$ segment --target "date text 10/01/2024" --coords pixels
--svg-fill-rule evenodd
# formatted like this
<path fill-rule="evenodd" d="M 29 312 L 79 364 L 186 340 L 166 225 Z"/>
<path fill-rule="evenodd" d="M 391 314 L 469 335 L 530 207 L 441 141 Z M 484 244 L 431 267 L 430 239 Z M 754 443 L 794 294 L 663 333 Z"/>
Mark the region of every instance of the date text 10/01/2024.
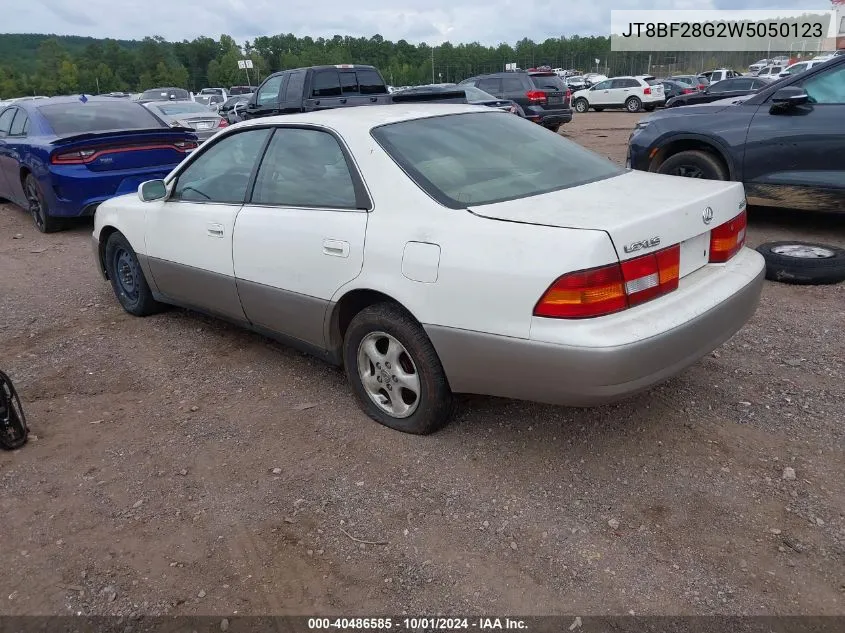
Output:
<path fill-rule="evenodd" d="M 466 618 L 419 617 L 398 619 L 384 618 L 309 618 L 307 624 L 309 630 L 329 630 L 333 629 L 348 630 L 389 630 L 394 628 L 412 630 L 447 630 L 468 629 L 491 630 L 527 630 L 527 625 L 523 620 L 507 618 L 488 617 Z"/>

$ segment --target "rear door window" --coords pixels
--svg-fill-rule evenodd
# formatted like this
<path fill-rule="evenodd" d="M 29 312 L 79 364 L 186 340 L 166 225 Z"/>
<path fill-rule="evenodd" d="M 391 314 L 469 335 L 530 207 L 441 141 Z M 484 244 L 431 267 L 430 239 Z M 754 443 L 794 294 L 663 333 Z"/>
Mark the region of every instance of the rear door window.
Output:
<path fill-rule="evenodd" d="M 299 101 L 302 99 L 305 77 L 305 71 L 296 71 L 291 74 L 286 88 L 284 101 Z"/>
<path fill-rule="evenodd" d="M 731 90 L 741 91 L 746 90 L 751 90 L 754 83 L 752 79 L 737 78 L 730 80 L 731 86 Z"/>
<path fill-rule="evenodd" d="M 342 93 L 340 81 L 337 70 L 323 70 L 314 73 L 312 92 L 312 97 L 339 97 Z"/>
<path fill-rule="evenodd" d="M 507 76 L 501 79 L 501 89 L 503 93 L 520 93 L 524 91 L 524 86 L 520 77 L 514 76 Z M 479 89 L 486 90 L 480 86 L 479 86 Z"/>
<path fill-rule="evenodd" d="M 501 94 L 502 81 L 498 78 L 489 77 L 478 80 L 476 86 L 480 89 L 497 96 Z M 521 90 L 521 81 L 519 90 Z"/>

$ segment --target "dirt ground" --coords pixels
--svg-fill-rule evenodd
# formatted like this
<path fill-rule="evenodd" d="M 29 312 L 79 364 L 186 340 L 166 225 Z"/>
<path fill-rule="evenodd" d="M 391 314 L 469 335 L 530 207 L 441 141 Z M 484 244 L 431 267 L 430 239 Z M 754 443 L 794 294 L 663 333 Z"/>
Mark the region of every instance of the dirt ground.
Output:
<path fill-rule="evenodd" d="M 584 410 L 464 396 L 456 422 L 432 437 L 407 436 L 381 427 L 358 411 L 340 370 L 223 323 L 178 309 L 142 320 L 124 313 L 91 262 L 90 223 L 60 234 L 39 235 L 21 209 L 0 204 L 0 365 L 18 384 L 34 436 L 25 449 L 0 455 L 1 614 L 432 614 L 845 614 L 845 287 L 794 287 L 767 282 L 761 307 L 749 325 L 721 348 L 664 385 L 620 405 Z M 749 234 L 751 245 L 789 235 L 845 246 L 845 219 L 753 209 Z M 608 112 L 579 115 L 564 134 L 621 162 L 635 115 Z M 794 469 L 795 480 L 782 478 L 786 467 Z"/>

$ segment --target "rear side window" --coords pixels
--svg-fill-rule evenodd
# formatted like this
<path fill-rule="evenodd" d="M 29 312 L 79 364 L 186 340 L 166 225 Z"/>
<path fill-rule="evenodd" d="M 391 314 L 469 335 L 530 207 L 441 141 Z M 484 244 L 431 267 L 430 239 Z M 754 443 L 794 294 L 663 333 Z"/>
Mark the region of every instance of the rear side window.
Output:
<path fill-rule="evenodd" d="M 342 92 L 338 74 L 336 70 L 327 70 L 315 72 L 313 80 L 312 93 L 312 97 L 336 97 L 341 96 Z"/>
<path fill-rule="evenodd" d="M 567 90 L 562 81 L 556 74 L 552 74 L 548 75 L 530 75 L 530 79 L 535 89 L 550 89 L 563 91 Z"/>
<path fill-rule="evenodd" d="M 524 91 L 524 85 L 521 78 L 517 76 L 506 76 L 501 79 L 501 89 L 503 93 L 519 93 Z M 480 89 L 485 90 L 482 86 L 479 86 Z"/>
<path fill-rule="evenodd" d="M 93 100 L 86 103 L 72 102 L 40 106 L 39 110 L 56 135 L 60 136 L 102 131 L 147 129 L 166 127 L 163 123 L 142 105 L 120 100 L 98 102 Z"/>
<path fill-rule="evenodd" d="M 305 77 L 305 71 L 299 71 L 291 73 L 286 89 L 284 101 L 300 101 L 303 97 L 303 92 Z"/>
<path fill-rule="evenodd" d="M 9 136 L 24 136 L 28 127 L 28 117 L 23 110 L 18 110 L 16 115 L 13 121 L 9 132 Z"/>
<path fill-rule="evenodd" d="M 625 172 L 607 159 L 522 118 L 499 112 L 452 115 L 424 118 L 379 126 L 372 131 L 373 137 L 422 189 L 445 206 L 456 209 L 537 195 L 619 175 Z"/>
<path fill-rule="evenodd" d="M 359 89 L 359 93 L 363 95 L 376 94 L 384 94 L 388 92 L 385 84 L 379 73 L 373 70 L 365 69 L 356 71 Z"/>
<path fill-rule="evenodd" d="M 731 90 L 751 90 L 754 83 L 753 80 L 749 79 L 736 78 L 736 79 L 731 80 Z"/>
<path fill-rule="evenodd" d="M 8 134 L 14 117 L 16 112 L 16 108 L 7 108 L 0 113 L 0 136 L 4 136 Z"/>

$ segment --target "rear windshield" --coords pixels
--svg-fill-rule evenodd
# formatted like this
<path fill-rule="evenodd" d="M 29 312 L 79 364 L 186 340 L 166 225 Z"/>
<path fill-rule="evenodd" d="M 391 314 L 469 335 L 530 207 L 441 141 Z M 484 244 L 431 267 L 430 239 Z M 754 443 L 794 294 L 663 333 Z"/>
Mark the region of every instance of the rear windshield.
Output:
<path fill-rule="evenodd" d="M 157 108 L 164 114 L 168 116 L 189 113 L 209 113 L 207 106 L 193 102 L 180 102 L 175 103 L 170 103 L 154 106 Z"/>
<path fill-rule="evenodd" d="M 651 78 L 646 78 L 645 81 L 651 86 L 653 86 L 662 84 L 662 82 L 653 77 L 649 77 Z"/>
<path fill-rule="evenodd" d="M 509 114 L 492 111 L 488 113 L 470 113 L 418 119 L 380 126 L 372 130 L 373 137 L 422 189 L 442 204 L 455 209 L 527 197 L 571 187 L 619 175 L 624 171 L 608 160 L 566 139 L 524 119 Z"/>
<path fill-rule="evenodd" d="M 552 89 L 565 91 L 566 87 L 560 77 L 555 74 L 541 75 L 531 74 L 530 78 L 533 84 L 536 89 Z"/>
<path fill-rule="evenodd" d="M 55 133 L 59 136 L 103 131 L 159 128 L 164 126 L 160 120 L 144 107 L 136 103 L 110 100 L 101 102 L 95 101 L 54 104 L 40 106 L 39 110 Z"/>
<path fill-rule="evenodd" d="M 229 92 L 230 95 L 238 95 L 251 94 L 253 91 L 253 89 L 248 87 L 237 86 L 231 88 Z"/>
<path fill-rule="evenodd" d="M 142 93 L 141 99 L 145 100 L 176 99 L 189 99 L 190 97 L 188 91 L 181 89 L 151 89 Z"/>

